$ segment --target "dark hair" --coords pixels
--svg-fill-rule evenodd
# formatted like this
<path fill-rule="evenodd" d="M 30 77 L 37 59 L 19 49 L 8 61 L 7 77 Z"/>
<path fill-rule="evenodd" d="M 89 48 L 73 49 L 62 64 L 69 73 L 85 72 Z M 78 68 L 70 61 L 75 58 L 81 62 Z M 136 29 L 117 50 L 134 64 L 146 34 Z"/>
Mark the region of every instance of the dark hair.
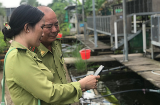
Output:
<path fill-rule="evenodd" d="M 44 14 L 44 13 L 37 8 L 35 7 L 33 7 L 29 5 L 22 5 L 18 7 L 13 11 L 13 12 L 10 19 L 9 26 L 12 28 L 10 29 L 5 28 L 7 27 L 3 28 L 3 30 L 2 31 L 4 35 L 4 37 L 11 38 L 14 36 L 15 36 L 21 32 L 21 30 L 23 30 L 25 24 L 27 23 L 31 26 L 34 27 L 36 23 L 37 23 L 43 18 Z"/>

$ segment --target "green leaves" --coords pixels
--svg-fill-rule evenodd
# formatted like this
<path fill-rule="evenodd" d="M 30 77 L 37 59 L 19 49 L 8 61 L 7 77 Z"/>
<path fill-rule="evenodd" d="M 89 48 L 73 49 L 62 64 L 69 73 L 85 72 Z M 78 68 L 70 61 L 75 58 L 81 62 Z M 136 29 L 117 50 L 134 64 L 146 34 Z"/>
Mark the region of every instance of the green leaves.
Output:
<path fill-rule="evenodd" d="M 53 0 L 53 2 L 54 3 L 50 4 L 50 6 L 55 13 L 56 13 L 58 21 L 59 21 L 59 24 L 62 24 L 63 23 L 65 19 L 64 20 L 65 16 L 65 12 L 64 8 L 69 5 L 69 1 L 68 3 L 66 0 Z"/>
<path fill-rule="evenodd" d="M 2 6 L 2 3 L 0 3 L 0 15 L 5 16 L 5 10 Z"/>
<path fill-rule="evenodd" d="M 6 44 L 4 40 L 4 36 L 0 30 L 0 53 L 3 53 L 4 49 L 6 46 Z"/>
<path fill-rule="evenodd" d="M 92 4 L 92 0 L 86 0 L 85 4 L 84 5 L 84 9 L 85 13 L 87 16 L 92 14 L 93 8 Z M 95 0 L 95 11 L 98 12 L 98 9 L 102 7 L 100 6 L 107 0 Z M 78 10 L 80 14 L 82 10 L 82 5 L 78 5 Z"/>
<path fill-rule="evenodd" d="M 61 31 L 59 32 L 63 34 L 63 36 L 68 35 L 70 35 L 69 23 L 61 23 L 60 28 Z"/>
<path fill-rule="evenodd" d="M 36 7 L 40 5 L 42 5 L 38 3 L 37 0 L 21 0 L 20 5 L 24 4 L 28 4 L 32 6 Z"/>
<path fill-rule="evenodd" d="M 76 68 L 78 72 L 84 72 L 86 69 L 86 65 L 84 59 L 83 61 L 79 52 L 82 48 L 82 47 L 79 43 L 78 45 L 76 41 L 76 46 L 77 46 L 75 50 L 72 52 L 72 56 L 76 58 L 76 62 L 74 63 L 75 67 Z"/>

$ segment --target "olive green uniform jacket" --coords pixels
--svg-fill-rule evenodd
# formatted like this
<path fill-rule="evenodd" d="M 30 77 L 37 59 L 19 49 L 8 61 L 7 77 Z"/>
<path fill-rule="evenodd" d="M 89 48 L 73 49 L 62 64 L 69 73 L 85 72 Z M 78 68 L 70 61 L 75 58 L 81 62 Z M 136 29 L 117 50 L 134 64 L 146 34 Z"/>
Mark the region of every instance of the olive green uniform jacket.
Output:
<path fill-rule="evenodd" d="M 34 52 L 32 52 L 28 49 L 19 43 L 15 41 L 13 41 L 9 49 L 10 50 L 13 48 L 18 48 L 13 50 L 8 54 L 6 61 L 5 70 L 7 71 L 5 72 L 6 78 L 6 82 L 10 92 L 12 100 L 15 105 L 38 105 L 38 99 L 42 100 L 41 101 L 41 105 L 55 105 L 70 104 L 70 103 L 79 101 L 80 96 L 81 98 L 82 93 L 79 82 L 74 82 L 66 84 L 58 84 L 56 81 L 56 77 L 53 72 L 46 67 Z"/>
<path fill-rule="evenodd" d="M 54 83 L 61 84 L 65 84 L 67 83 L 66 76 L 66 72 L 64 68 L 64 60 L 62 54 L 61 45 L 61 41 L 59 40 L 55 40 L 57 41 L 52 42 L 52 52 L 50 51 L 41 43 L 39 47 L 38 48 L 37 52 L 36 52 L 38 56 L 38 58 L 42 60 L 43 64 L 51 71 L 54 76 Z"/>

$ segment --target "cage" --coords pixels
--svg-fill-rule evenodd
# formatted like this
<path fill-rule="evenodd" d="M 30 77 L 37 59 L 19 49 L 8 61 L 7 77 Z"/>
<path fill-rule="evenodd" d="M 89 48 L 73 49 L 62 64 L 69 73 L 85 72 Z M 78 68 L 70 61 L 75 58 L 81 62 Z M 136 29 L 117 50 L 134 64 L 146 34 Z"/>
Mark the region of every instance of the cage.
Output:
<path fill-rule="evenodd" d="M 132 1 L 128 1 L 126 4 L 126 10 L 127 14 L 137 13 L 146 12 L 152 12 L 152 2 L 156 3 L 154 4 L 159 3 L 157 1 L 153 0 L 154 1 L 150 0 L 134 0 Z M 159 10 L 157 8 L 156 7 L 155 11 Z"/>
<path fill-rule="evenodd" d="M 153 45 L 160 46 L 160 14 L 155 14 L 157 15 L 152 15 L 151 18 L 151 41 Z"/>

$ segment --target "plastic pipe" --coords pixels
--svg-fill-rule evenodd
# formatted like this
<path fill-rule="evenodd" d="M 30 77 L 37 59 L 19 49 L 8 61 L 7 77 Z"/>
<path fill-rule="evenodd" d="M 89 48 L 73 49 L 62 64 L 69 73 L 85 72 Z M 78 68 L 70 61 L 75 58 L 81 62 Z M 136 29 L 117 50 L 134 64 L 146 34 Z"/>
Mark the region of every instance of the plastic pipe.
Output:
<path fill-rule="evenodd" d="M 108 97 L 108 96 L 122 93 L 130 92 L 141 91 L 145 94 L 147 92 L 151 92 L 160 93 L 160 89 L 156 90 L 150 89 L 133 89 L 131 90 L 127 90 L 123 91 L 115 92 L 111 94 L 106 95 L 99 97 L 89 99 L 90 100 L 97 99 L 104 97 Z M 88 100 L 88 99 L 84 99 L 84 100 Z"/>
<path fill-rule="evenodd" d="M 147 53 L 146 52 L 146 24 L 144 23 L 142 27 L 143 29 L 143 52 Z"/>
<path fill-rule="evenodd" d="M 117 28 L 117 22 L 114 22 L 114 26 L 115 38 L 115 49 L 119 48 L 118 47 L 118 41 Z"/>
<path fill-rule="evenodd" d="M 137 33 L 136 20 L 136 15 L 134 15 L 134 33 Z"/>

